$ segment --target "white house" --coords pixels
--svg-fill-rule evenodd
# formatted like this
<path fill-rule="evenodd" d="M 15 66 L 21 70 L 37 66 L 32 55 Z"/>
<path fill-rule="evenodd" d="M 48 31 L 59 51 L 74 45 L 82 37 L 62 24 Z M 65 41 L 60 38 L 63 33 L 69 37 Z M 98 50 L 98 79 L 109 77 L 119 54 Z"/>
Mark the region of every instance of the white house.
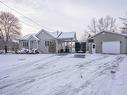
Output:
<path fill-rule="evenodd" d="M 56 53 L 60 51 L 61 49 L 65 49 L 65 47 L 67 47 L 71 50 L 69 51 L 72 51 L 72 43 L 77 41 L 76 34 L 75 32 L 49 32 L 43 29 L 41 31 L 36 34 L 29 34 L 23 37 L 19 40 L 19 45 L 21 50 L 23 48 L 31 50 L 34 49 L 36 49 L 40 51 L 42 53 Z"/>

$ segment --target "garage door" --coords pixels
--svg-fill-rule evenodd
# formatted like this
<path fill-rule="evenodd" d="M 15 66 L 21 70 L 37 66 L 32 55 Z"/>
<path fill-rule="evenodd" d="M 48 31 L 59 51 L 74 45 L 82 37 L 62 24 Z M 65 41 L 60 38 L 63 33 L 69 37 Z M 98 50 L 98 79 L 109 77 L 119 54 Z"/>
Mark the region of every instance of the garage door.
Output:
<path fill-rule="evenodd" d="M 116 54 L 120 54 L 120 41 L 110 41 L 108 42 L 102 42 L 102 53 L 107 53 Z"/>

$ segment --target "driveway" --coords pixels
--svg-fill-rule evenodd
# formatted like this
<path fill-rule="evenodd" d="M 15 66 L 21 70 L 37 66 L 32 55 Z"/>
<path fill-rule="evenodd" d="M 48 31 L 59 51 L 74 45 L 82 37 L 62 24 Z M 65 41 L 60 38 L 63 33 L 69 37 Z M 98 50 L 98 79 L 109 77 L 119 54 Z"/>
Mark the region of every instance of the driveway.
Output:
<path fill-rule="evenodd" d="M 117 73 L 121 70 L 120 68 L 120 64 L 122 64 L 126 62 L 127 56 L 125 55 L 112 55 L 92 54 L 94 55 L 87 54 L 85 58 L 74 58 L 74 54 L 69 54 L 64 56 L 60 56 L 53 54 L 42 54 L 38 55 L 0 55 L 0 95 L 111 95 L 115 89 L 112 90 L 113 87 L 116 86 L 116 80 Z"/>

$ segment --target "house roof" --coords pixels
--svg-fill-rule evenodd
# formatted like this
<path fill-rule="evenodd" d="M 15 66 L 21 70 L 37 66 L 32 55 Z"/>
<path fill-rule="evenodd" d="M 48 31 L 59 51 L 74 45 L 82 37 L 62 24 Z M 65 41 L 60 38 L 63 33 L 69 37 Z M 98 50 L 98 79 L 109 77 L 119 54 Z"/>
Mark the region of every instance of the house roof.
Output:
<path fill-rule="evenodd" d="M 57 39 L 68 39 L 66 40 L 70 39 L 77 40 L 76 37 L 76 33 L 74 32 L 57 32 L 59 31 L 53 32 L 49 32 L 43 29 L 42 30 L 35 34 L 36 33 L 26 35 L 21 38 L 20 40 L 27 40 L 31 38 L 29 37 L 33 37 L 37 40 L 39 40 L 37 37 L 37 35 L 41 32 L 45 32 L 52 36 L 53 37 Z"/>
<path fill-rule="evenodd" d="M 27 40 L 31 38 L 32 36 L 35 40 L 39 40 L 36 36 L 36 34 L 35 33 L 31 33 L 33 34 L 29 34 L 24 36 L 19 40 Z"/>
<path fill-rule="evenodd" d="M 73 32 L 63 32 L 59 37 L 59 39 L 66 38 L 75 38 L 75 34 L 77 33 Z"/>
<path fill-rule="evenodd" d="M 61 32 L 47 32 L 55 38 L 57 38 L 60 33 Z"/>
<path fill-rule="evenodd" d="M 101 32 L 100 32 L 90 37 L 89 38 L 89 39 L 94 37 L 100 34 L 104 33 L 108 33 L 120 35 L 126 37 L 127 37 L 127 34 L 124 34 L 116 32 L 111 32 L 107 31 L 103 31 Z"/>
<path fill-rule="evenodd" d="M 74 39 L 75 38 L 75 34 L 77 33 L 73 32 L 48 32 L 48 33 L 58 39 L 68 39 L 69 38 Z"/>

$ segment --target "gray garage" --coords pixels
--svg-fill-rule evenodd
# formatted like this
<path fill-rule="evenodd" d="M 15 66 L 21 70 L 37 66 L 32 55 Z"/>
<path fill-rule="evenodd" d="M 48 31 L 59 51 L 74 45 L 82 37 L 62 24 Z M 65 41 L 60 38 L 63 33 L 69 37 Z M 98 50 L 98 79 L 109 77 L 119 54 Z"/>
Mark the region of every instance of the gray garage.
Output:
<path fill-rule="evenodd" d="M 114 32 L 108 32 L 105 31 L 101 32 L 91 37 L 87 40 L 87 50 L 91 53 L 100 53 L 115 54 L 127 54 L 127 35 Z"/>

